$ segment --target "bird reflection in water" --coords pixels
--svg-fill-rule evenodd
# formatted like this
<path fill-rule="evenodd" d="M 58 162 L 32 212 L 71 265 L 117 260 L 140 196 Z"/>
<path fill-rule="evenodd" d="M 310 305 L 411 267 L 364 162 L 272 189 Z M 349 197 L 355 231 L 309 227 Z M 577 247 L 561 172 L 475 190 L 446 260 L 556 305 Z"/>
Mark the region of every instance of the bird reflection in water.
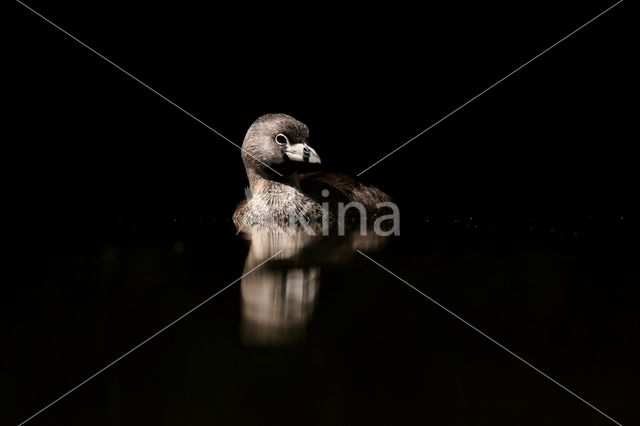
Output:
<path fill-rule="evenodd" d="M 244 343 L 251 345 L 279 345 L 295 343 L 304 337 L 308 323 L 311 318 L 318 298 L 322 264 L 345 262 L 351 258 L 355 249 L 368 250 L 380 248 L 387 238 L 373 234 L 363 235 L 356 233 L 338 238 L 322 236 L 314 236 L 288 229 L 273 229 L 262 227 L 253 227 L 243 230 L 243 235 L 250 240 L 250 247 L 244 267 L 244 274 L 268 258 L 275 255 L 271 261 L 245 276 L 241 281 L 242 313 L 241 333 Z"/>

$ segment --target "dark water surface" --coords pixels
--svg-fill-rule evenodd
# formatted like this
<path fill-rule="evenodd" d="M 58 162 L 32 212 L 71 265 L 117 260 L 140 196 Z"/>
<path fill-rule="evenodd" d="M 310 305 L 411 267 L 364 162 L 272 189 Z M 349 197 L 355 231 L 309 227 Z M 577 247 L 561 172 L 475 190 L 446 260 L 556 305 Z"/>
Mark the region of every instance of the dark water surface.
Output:
<path fill-rule="evenodd" d="M 24 3 L 141 81 L 144 87 L 18 3 L 11 16 L 10 83 L 3 152 L 3 211 L 11 218 L 0 221 L 3 340 L 0 362 L 0 425 L 20 423 L 239 277 L 279 247 L 284 250 L 267 265 L 252 273 L 27 423 L 31 425 L 563 425 L 613 425 L 610 421 L 355 251 L 372 242 L 355 239 L 318 245 L 272 238 L 250 248 L 228 221 L 247 184 L 239 150 L 220 137 L 241 143 L 250 124 L 261 114 L 285 112 L 306 123 L 324 170 L 356 175 L 390 153 L 394 153 L 360 177 L 391 195 L 402 208 L 402 235 L 367 254 L 626 426 L 640 424 L 638 406 L 639 360 L 640 210 L 618 208 L 637 201 L 639 175 L 633 89 L 637 86 L 631 2 L 434 2 L 373 7 L 341 8 L 265 5 L 159 2 L 52 2 L 29 0 Z M 565 209 L 561 205 L 598 207 Z"/>
<path fill-rule="evenodd" d="M 368 424 L 401 425 L 602 425 L 614 424 L 353 250 L 364 241 L 307 249 L 304 255 L 293 249 L 234 285 L 29 422 L 34 425 L 254 425 L 259 424 L 334 425 Z M 383 248 L 366 253 L 623 424 L 635 424 L 640 419 L 634 402 L 639 374 L 637 287 L 640 280 L 640 253 L 621 223 L 599 233 L 591 227 L 520 222 L 503 232 L 491 221 L 463 217 L 409 224 Z M 254 246 L 248 260 L 249 244 L 236 236 L 231 223 L 141 233 L 123 225 L 67 235 L 63 226 L 46 226 L 35 233 L 15 228 L 12 232 L 4 290 L 8 316 L 8 359 L 3 364 L 3 424 L 19 423 L 175 319 L 233 281 L 271 252 Z"/>

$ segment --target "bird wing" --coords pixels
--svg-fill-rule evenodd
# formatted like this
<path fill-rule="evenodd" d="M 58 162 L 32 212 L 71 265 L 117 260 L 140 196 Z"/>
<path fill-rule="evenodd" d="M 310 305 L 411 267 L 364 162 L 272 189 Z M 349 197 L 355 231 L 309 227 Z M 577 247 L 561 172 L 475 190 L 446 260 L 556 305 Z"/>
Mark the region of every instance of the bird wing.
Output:
<path fill-rule="evenodd" d="M 383 202 L 391 201 L 391 198 L 377 187 L 365 185 L 348 176 L 340 174 L 324 172 L 310 172 L 299 175 L 302 192 L 319 201 L 327 201 L 360 202 L 368 209 L 375 209 L 377 204 Z M 322 193 L 323 190 L 328 190 L 328 197 L 326 192 Z"/>

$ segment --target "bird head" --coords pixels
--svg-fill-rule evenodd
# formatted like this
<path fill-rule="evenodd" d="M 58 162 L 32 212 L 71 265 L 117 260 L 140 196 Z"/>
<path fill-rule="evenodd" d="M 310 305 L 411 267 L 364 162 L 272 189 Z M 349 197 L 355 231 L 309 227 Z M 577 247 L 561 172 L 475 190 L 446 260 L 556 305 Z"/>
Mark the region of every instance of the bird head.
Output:
<path fill-rule="evenodd" d="M 320 158 L 314 149 L 309 146 L 309 130 L 305 124 L 286 114 L 266 114 L 255 120 L 248 130 L 242 146 L 242 157 L 246 166 L 261 170 L 270 167 L 277 167 L 286 163 L 296 162 L 313 163 L 321 163 Z"/>

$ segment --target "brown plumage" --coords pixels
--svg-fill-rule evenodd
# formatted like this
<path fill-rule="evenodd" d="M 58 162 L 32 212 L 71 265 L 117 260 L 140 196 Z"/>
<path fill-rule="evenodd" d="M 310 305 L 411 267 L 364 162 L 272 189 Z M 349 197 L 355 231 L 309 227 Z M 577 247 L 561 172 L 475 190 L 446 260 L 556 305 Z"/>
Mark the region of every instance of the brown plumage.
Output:
<path fill-rule="evenodd" d="M 345 175 L 324 172 L 298 173 L 296 165 L 304 162 L 311 163 L 320 163 L 320 156 L 308 145 L 309 131 L 305 124 L 286 114 L 270 114 L 258 118 L 250 127 L 245 137 L 242 147 L 242 156 L 250 186 L 247 198 L 239 204 L 233 216 L 234 222 L 238 228 L 260 225 L 271 227 L 279 227 L 295 225 L 297 221 L 303 221 L 310 227 L 319 229 L 324 221 L 333 222 L 336 218 L 339 203 L 346 204 L 352 202 L 360 203 L 369 219 L 380 213 L 377 204 L 390 201 L 390 197 L 376 187 L 365 185 Z M 349 208 L 347 222 L 360 218 L 357 210 Z"/>

